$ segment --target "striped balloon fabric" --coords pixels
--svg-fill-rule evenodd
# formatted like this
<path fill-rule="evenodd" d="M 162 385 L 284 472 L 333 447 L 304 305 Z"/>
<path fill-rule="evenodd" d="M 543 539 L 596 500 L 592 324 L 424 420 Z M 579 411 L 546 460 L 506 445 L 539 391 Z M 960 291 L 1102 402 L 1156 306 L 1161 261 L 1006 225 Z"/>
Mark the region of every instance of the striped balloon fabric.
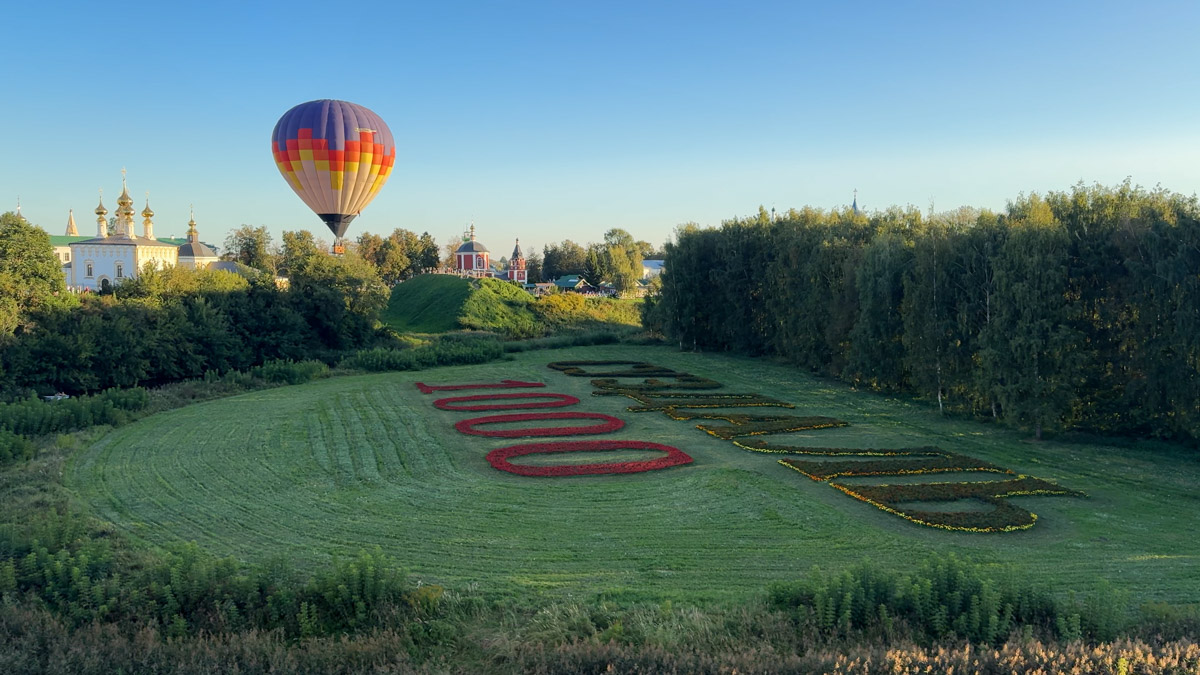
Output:
<path fill-rule="evenodd" d="M 378 115 L 363 106 L 341 100 L 323 99 L 300 104 L 287 111 L 277 123 L 272 134 L 272 149 L 278 169 L 301 199 L 323 220 L 339 240 L 344 234 L 349 224 L 374 197 L 387 180 L 394 165 L 396 150 L 390 129 Z"/>

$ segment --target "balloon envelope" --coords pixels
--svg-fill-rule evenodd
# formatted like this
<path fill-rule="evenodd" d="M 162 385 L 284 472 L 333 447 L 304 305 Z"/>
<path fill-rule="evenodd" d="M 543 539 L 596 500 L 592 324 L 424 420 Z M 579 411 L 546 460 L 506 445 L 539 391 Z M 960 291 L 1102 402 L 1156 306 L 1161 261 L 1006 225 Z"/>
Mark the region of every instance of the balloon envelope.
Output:
<path fill-rule="evenodd" d="M 277 167 L 296 193 L 326 224 L 338 239 L 343 236 L 350 222 L 375 196 L 390 175 L 395 159 L 395 144 L 390 130 L 380 117 L 365 107 L 346 101 L 323 99 L 300 104 L 287 111 L 277 123 L 272 134 L 272 148 Z"/>

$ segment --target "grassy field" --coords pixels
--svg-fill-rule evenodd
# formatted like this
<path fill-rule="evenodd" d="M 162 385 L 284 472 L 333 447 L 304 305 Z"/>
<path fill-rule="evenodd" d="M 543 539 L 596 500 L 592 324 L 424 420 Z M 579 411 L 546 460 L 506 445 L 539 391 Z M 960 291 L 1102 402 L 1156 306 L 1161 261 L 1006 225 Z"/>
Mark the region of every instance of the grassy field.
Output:
<path fill-rule="evenodd" d="M 381 315 L 380 320 L 400 332 L 436 333 L 459 330 L 458 315 L 470 292 L 468 281 L 452 275 L 424 274 L 397 285 L 393 288 L 388 306 Z"/>
<path fill-rule="evenodd" d="M 950 553 L 1028 577 L 1050 588 L 1086 592 L 1108 582 L 1139 600 L 1200 602 L 1200 459 L 1183 449 L 1150 444 L 1127 447 L 1056 442 L 1030 443 L 1018 432 L 983 423 L 942 418 L 925 405 L 858 392 L 760 359 L 682 353 L 666 347 L 602 346 L 518 353 L 512 361 L 418 372 L 336 378 L 204 403 L 158 415 L 116 430 L 73 458 L 67 484 L 101 516 L 150 546 L 193 540 L 214 553 L 260 562 L 282 556 L 304 567 L 378 545 L 423 581 L 495 593 L 538 592 L 557 597 L 604 595 L 626 599 L 724 600 L 748 597 L 773 581 L 794 578 L 816 565 L 828 569 L 867 560 L 904 568 L 935 553 Z M 658 413 L 626 413 L 627 399 L 591 396 L 588 381 L 545 368 L 549 361 L 574 359 L 639 359 L 716 379 L 730 392 L 758 392 L 797 404 L 795 414 L 830 415 L 851 422 L 848 427 L 771 438 L 784 443 L 857 447 L 934 444 L 1089 493 L 1087 497 L 1016 497 L 1041 518 L 1031 530 L 1000 534 L 949 533 L 905 522 L 778 464 L 775 457 L 745 451 Z M 496 471 L 483 460 L 488 451 L 517 441 L 460 435 L 452 425 L 462 418 L 490 414 L 440 411 L 412 383 L 487 382 L 501 379 L 542 380 L 549 391 L 581 397 L 577 410 L 613 414 L 628 422 L 624 430 L 601 438 L 637 439 L 676 445 L 696 459 L 688 466 L 634 475 L 530 479 Z M 626 451 L 610 459 L 648 458 L 649 454 Z M 979 479 L 970 475 L 942 474 L 932 480 Z"/>

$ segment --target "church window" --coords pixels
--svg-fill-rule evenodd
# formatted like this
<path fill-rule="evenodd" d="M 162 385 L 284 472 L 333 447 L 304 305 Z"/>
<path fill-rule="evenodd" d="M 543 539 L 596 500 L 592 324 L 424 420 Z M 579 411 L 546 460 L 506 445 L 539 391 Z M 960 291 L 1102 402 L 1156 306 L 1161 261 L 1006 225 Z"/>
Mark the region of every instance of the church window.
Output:
<path fill-rule="evenodd" d="M 123 265 L 117 262 L 116 267 L 116 272 L 115 276 L 118 278 L 123 278 Z"/>
<path fill-rule="evenodd" d="M 93 264 L 89 262 L 86 265 L 86 277 L 90 278 L 94 276 L 93 271 Z"/>

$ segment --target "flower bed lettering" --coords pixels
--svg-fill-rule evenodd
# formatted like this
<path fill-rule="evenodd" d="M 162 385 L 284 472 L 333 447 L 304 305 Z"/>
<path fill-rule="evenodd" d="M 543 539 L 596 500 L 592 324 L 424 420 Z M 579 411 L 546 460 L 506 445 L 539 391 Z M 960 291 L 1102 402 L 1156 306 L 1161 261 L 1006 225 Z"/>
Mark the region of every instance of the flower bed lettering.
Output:
<path fill-rule="evenodd" d="M 1005 498 L 1022 495 L 1046 495 L 1085 496 L 1084 493 L 1062 487 L 1044 480 L 1022 475 L 1012 480 L 983 482 L 935 483 L 895 485 L 850 485 L 831 483 L 833 487 L 853 497 L 912 522 L 941 529 L 976 532 L 1004 532 L 1027 529 L 1033 526 L 1039 518 L 1036 514 L 1012 504 Z M 972 499 L 992 505 L 994 509 L 986 512 L 964 511 L 921 511 L 902 505 L 922 501 L 944 502 Z"/>
<path fill-rule="evenodd" d="M 618 418 L 600 413 L 578 412 L 555 412 L 551 413 L 518 413 L 474 418 L 462 420 L 455 424 L 455 428 L 462 434 L 506 438 L 527 437 L 589 435 L 608 433 L 622 429 L 626 423 Z M 501 423 L 552 420 L 557 419 L 598 419 L 604 422 L 587 426 L 563 427 L 540 427 L 516 429 L 482 430 L 475 428 L 483 425 Z"/>
<path fill-rule="evenodd" d="M 643 362 L 629 361 L 565 361 L 548 364 L 550 368 L 562 371 L 565 375 L 576 376 L 585 376 L 609 378 L 626 377 L 636 377 L 677 376 L 676 372 L 670 369 Z M 596 372 L 586 372 L 582 366 L 629 366 L 624 369 L 601 370 Z"/>
<path fill-rule="evenodd" d="M 907 448 L 867 448 L 797 447 L 772 444 L 760 439 L 742 441 L 748 437 L 847 426 L 846 422 L 831 417 L 726 413 L 703 409 L 751 407 L 794 407 L 787 403 L 756 394 L 692 393 L 700 389 L 708 390 L 721 388 L 715 381 L 643 362 L 627 361 L 573 361 L 548 364 L 550 368 L 575 377 L 590 376 L 595 396 L 626 396 L 642 405 L 628 407 L 631 412 L 661 412 L 673 420 L 721 420 L 729 424 L 697 424 L 697 428 L 752 452 L 808 456 L 778 460 L 781 464 L 913 523 L 949 530 L 976 532 L 1004 532 L 1032 527 L 1038 516 L 1005 500 L 1015 495 L 1087 495 L 1041 479 L 1025 476 L 999 481 L 891 485 L 849 485 L 832 481 L 836 478 L 854 476 L 899 476 L 951 472 L 985 472 L 1015 474 L 1010 470 L 965 455 L 930 446 Z M 912 509 L 911 504 L 922 502 L 952 502 L 973 499 L 993 506 L 991 511 L 924 511 Z M 625 382 L 621 378 L 643 378 L 641 382 Z"/>
<path fill-rule="evenodd" d="M 1012 474 L 1012 471 L 957 453 L 941 453 L 925 456 L 911 455 L 904 457 L 857 461 L 849 460 L 833 461 L 829 460 L 819 461 L 792 459 L 783 459 L 778 461 L 817 481 L 826 481 L 838 477 L 892 475 L 914 475 L 953 472 L 991 472 Z"/>
<path fill-rule="evenodd" d="M 925 456 L 942 456 L 949 454 L 935 446 L 923 446 L 908 448 L 841 448 L 818 446 L 792 446 L 774 445 L 765 440 L 743 441 L 733 441 L 734 445 L 746 450 L 754 452 L 773 454 L 823 455 L 828 456 L 908 456 L 912 455 Z"/>
<path fill-rule="evenodd" d="M 422 393 L 427 394 L 437 391 L 449 391 L 479 389 L 504 388 L 522 388 L 545 387 L 545 383 L 531 382 L 525 382 L 513 380 L 503 380 L 498 383 L 465 384 L 449 385 L 428 385 L 422 382 L 415 383 L 416 386 Z"/>
<path fill-rule="evenodd" d="M 578 404 L 580 399 L 572 395 L 552 393 L 510 393 L 506 394 L 489 394 L 444 398 L 433 401 L 434 406 L 442 410 L 461 411 L 480 411 L 563 407 Z M 457 404 L 477 401 L 527 399 L 532 398 L 549 398 L 554 400 L 537 402 L 492 404 L 484 405 L 455 405 Z"/>
<path fill-rule="evenodd" d="M 692 458 L 678 448 L 651 442 L 634 440 L 562 441 L 520 444 L 493 450 L 485 457 L 494 468 L 518 475 L 534 477 L 558 477 L 588 475 L 641 473 L 692 463 Z M 543 412 L 494 415 L 461 420 L 454 425 L 459 432 L 467 435 L 502 438 L 592 435 L 614 432 L 624 427 L 624 421 L 611 415 L 587 412 Z M 580 399 L 569 394 L 534 392 L 492 393 L 442 398 L 434 401 L 435 408 L 451 411 L 482 411 L 514 409 L 565 407 L 580 404 Z M 665 452 L 665 456 L 653 460 L 547 466 L 525 466 L 509 463 L 510 458 L 527 454 L 589 451 L 605 451 L 618 449 L 639 449 Z M 498 383 L 431 385 L 420 383 L 415 384 L 422 393 L 428 394 L 436 391 L 544 387 L 544 383 L 504 380 Z M 601 420 L 596 424 L 585 426 L 520 428 L 487 430 L 478 428 L 490 424 L 554 420 L 565 419 Z M 662 369 L 651 367 L 635 369 L 639 377 Z M 616 362 L 615 365 L 629 365 L 631 362 Z M 500 403 L 480 403 L 484 401 L 500 401 Z"/>
<path fill-rule="evenodd" d="M 689 455 L 674 447 L 645 441 L 599 440 L 595 441 L 569 441 L 515 445 L 494 450 L 487 455 L 486 460 L 496 469 L 519 475 L 541 477 L 632 473 L 657 470 L 693 462 Z M 640 461 L 544 466 L 515 465 L 508 461 L 514 457 L 542 453 L 558 453 L 588 451 L 606 451 L 619 449 L 657 450 L 666 453 L 665 457 L 644 461 Z"/>

